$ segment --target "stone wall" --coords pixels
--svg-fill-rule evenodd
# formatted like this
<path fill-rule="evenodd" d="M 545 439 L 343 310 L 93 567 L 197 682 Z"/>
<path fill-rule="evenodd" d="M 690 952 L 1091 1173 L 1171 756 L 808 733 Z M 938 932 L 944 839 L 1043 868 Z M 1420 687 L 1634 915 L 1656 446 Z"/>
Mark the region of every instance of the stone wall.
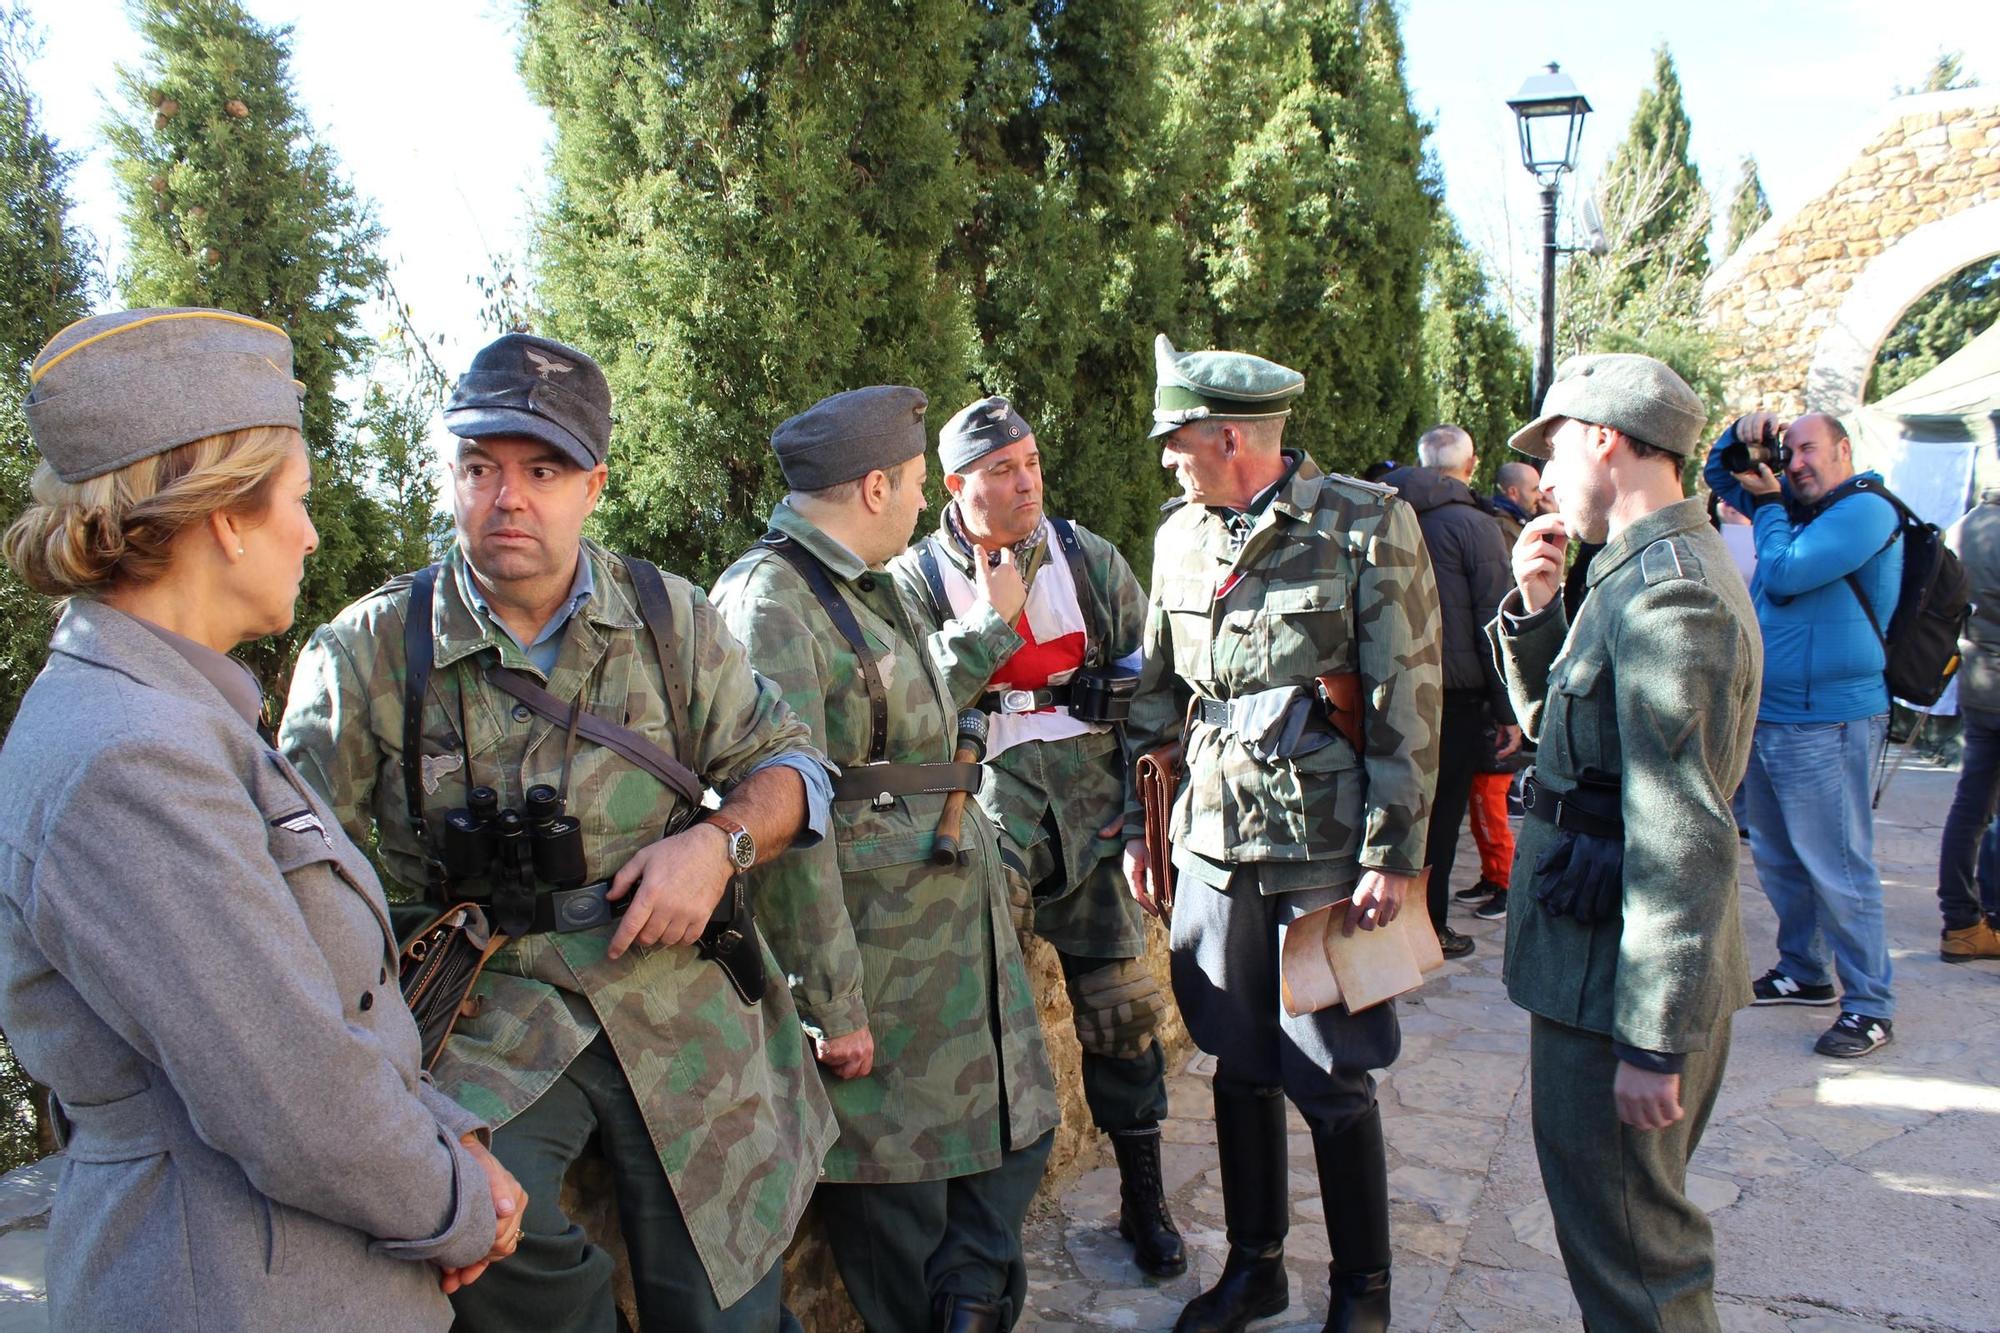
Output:
<path fill-rule="evenodd" d="M 1972 261 L 2000 252 L 2000 89 L 1988 88 L 1897 99 L 1828 186 L 1797 210 L 1768 222 L 1716 271 L 1705 289 L 1706 319 L 1721 344 L 1730 412 L 1765 407 L 1790 416 L 1807 409 L 1846 412 L 1859 404 L 1875 354 L 1905 310 L 1934 286 Z"/>

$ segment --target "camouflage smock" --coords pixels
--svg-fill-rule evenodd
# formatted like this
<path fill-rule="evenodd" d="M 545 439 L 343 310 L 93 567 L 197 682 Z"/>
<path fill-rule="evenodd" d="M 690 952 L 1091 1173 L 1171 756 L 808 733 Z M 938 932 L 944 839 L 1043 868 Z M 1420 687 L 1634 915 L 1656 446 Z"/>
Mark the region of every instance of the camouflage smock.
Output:
<path fill-rule="evenodd" d="M 944 796 L 916 794 L 880 810 L 861 802 L 835 802 L 832 842 L 792 851 L 752 872 L 760 923 L 789 978 L 804 1022 L 826 1038 L 870 1028 L 875 1044 L 874 1071 L 863 1079 L 825 1079 L 841 1132 L 825 1163 L 829 1181 L 879 1183 L 943 1179 L 997 1167 L 1003 1148 L 1024 1148 L 1058 1124 L 1059 1112 L 1036 1009 L 1008 913 L 1005 883 L 990 824 L 968 803 L 962 838 L 971 868 L 938 868 L 928 861 Z M 792 564 L 771 549 L 756 546 L 725 572 L 713 590 L 715 605 L 748 648 L 752 662 L 810 727 L 829 759 L 843 767 L 866 762 L 871 712 L 855 654 Z M 887 572 L 873 570 L 782 502 L 770 525 L 820 559 L 876 652 L 889 703 L 888 763 L 941 763 L 951 760 L 957 710 L 924 649 L 916 618 Z"/>
<path fill-rule="evenodd" d="M 719 1304 L 737 1301 L 781 1256 L 816 1181 L 833 1126 L 790 995 L 775 982 L 755 1008 L 741 1004 L 718 967 L 685 948 L 634 949 L 615 962 L 604 957 L 614 925 L 591 930 L 529 936 L 499 951 L 476 986 L 484 1007 L 457 1027 L 434 1071 L 437 1086 L 497 1125 L 531 1105 L 601 1030 L 606 1031 L 640 1106 Z M 697 587 L 664 575 L 684 660 L 671 666 L 685 681 L 694 754 L 685 754 L 669 723 L 658 653 L 621 560 L 585 541 L 595 592 L 571 620 L 544 688 L 566 702 L 585 692 L 588 710 L 643 734 L 718 787 L 727 787 L 775 755 L 811 746 L 805 726 L 751 670 L 740 647 Z M 420 891 L 425 881 L 421 847 L 408 819 L 402 770 L 404 622 L 411 580 L 406 575 L 356 603 L 315 633 L 299 659 L 280 739 L 285 753 L 324 794 L 357 844 L 379 831 L 378 862 L 396 883 Z M 470 777 L 497 790 L 503 807 L 520 808 L 528 786 L 560 783 L 565 730 L 530 714 L 485 680 L 482 668 L 496 662 L 543 679 L 507 632 L 467 605 L 458 589 L 456 550 L 434 587 L 435 658 L 424 721 L 425 808 L 432 824 L 466 801 Z M 577 741 L 567 810 L 580 819 L 591 876 L 606 877 L 660 834 L 679 799 L 653 777 L 606 748 Z M 459 739 L 459 690 L 470 734 L 470 776 Z M 491 891 L 476 881 L 463 887 L 475 897 Z"/>
<path fill-rule="evenodd" d="M 1414 874 L 1423 864 L 1439 747 L 1441 621 L 1434 579 L 1415 513 L 1388 488 L 1321 472 L 1308 455 L 1282 484 L 1237 550 L 1223 514 L 1203 504 L 1177 505 L 1157 533 L 1142 685 L 1127 732 L 1138 754 L 1180 735 L 1188 695 L 1226 700 L 1277 686 L 1310 686 L 1317 675 L 1359 670 L 1366 758 L 1339 738 L 1294 760 L 1260 761 L 1233 732 L 1197 721 L 1186 735 L 1187 776 L 1171 824 L 1178 865 L 1199 874 L 1240 862 L 1281 863 L 1262 877 L 1267 888 L 1343 887 L 1357 880 L 1360 867 Z M 1128 825 L 1138 827 L 1137 805 L 1128 808 Z"/>
<path fill-rule="evenodd" d="M 1143 914 L 1129 893 L 1077 892 L 1099 864 L 1110 860 L 1113 884 L 1124 884 L 1118 862 L 1127 832 L 1100 838 L 1102 828 L 1120 818 L 1132 794 L 1121 727 L 1076 736 L 1019 743 L 989 758 L 979 801 L 1026 868 L 1026 879 L 1036 886 L 1059 874 L 1062 890 L 1037 899 L 1034 930 L 1068 955 L 1093 958 L 1132 958 L 1144 950 Z M 1024 639 L 982 603 L 960 621 L 935 604 L 913 547 L 892 561 L 889 568 L 936 632 L 930 638 L 931 651 L 960 708 L 973 706 Z M 1111 664 L 1139 654 L 1146 616 L 1146 596 L 1123 556 L 1105 539 L 1075 524 L 1080 551 L 1067 565 L 1082 576 L 1078 590 L 1090 644 L 1089 665 Z M 923 539 L 970 580 L 971 559 L 942 520 L 938 532 Z M 1043 538 L 1022 566 L 1023 579 L 1031 582 L 1049 566 L 1054 530 L 1045 525 Z M 1059 836 L 1050 839 L 1047 822 L 1052 814 Z M 1050 576 L 1064 577 L 1058 565 Z"/>

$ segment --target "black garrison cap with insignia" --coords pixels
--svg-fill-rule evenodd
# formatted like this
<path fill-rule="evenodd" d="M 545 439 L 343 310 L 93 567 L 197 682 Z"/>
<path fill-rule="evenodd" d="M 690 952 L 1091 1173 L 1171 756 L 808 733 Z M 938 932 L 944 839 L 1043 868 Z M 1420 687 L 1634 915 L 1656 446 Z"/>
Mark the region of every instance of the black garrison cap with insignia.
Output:
<path fill-rule="evenodd" d="M 963 473 L 966 467 L 988 454 L 1034 434 L 1027 423 L 1004 396 L 995 395 L 972 403 L 955 414 L 940 431 L 939 448 L 941 466 L 948 473 Z"/>
<path fill-rule="evenodd" d="M 611 425 L 611 394 L 604 374 L 591 358 L 568 346 L 532 335 L 509 333 L 482 348 L 456 384 L 443 414 L 444 426 L 461 440 L 511 436 L 534 439 L 559 449 L 580 467 L 593 468 L 606 457 Z"/>
<path fill-rule="evenodd" d="M 1290 415 L 1290 401 L 1303 391 L 1304 377 L 1299 372 L 1252 354 L 1221 349 L 1179 353 L 1164 333 L 1156 338 L 1157 383 L 1151 437 L 1166 435 L 1195 420 L 1279 419 Z"/>

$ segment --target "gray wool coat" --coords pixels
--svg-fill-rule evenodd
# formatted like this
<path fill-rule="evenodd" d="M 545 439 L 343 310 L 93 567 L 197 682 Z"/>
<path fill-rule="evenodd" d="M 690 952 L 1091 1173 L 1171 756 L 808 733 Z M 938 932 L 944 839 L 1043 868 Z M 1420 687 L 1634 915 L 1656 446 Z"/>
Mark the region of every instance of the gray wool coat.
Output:
<path fill-rule="evenodd" d="M 419 1073 L 419 1035 L 398 991 L 394 941 L 377 877 L 319 798 L 189 662 L 137 620 L 81 598 L 64 611 L 50 655 L 0 749 L 0 1023 L 26 1071 L 56 1092 L 74 1126 L 48 1233 L 47 1281 L 54 1327 L 63 1330 L 442 1330 L 452 1317 L 434 1266 L 474 1263 L 491 1248 L 496 1220 L 483 1173 L 456 1140 L 481 1122 L 429 1087 Z"/>

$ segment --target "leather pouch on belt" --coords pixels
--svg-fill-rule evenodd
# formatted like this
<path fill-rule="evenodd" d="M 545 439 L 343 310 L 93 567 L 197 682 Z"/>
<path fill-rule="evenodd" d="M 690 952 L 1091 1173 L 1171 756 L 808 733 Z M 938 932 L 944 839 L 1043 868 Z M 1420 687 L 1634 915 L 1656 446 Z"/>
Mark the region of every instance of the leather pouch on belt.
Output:
<path fill-rule="evenodd" d="M 1178 740 L 1141 756 L 1135 766 L 1135 780 L 1142 807 L 1149 880 L 1153 884 L 1164 915 L 1171 913 L 1175 873 L 1171 861 L 1170 822 L 1179 782 L 1183 748 Z"/>
<path fill-rule="evenodd" d="M 399 963 L 399 987 L 420 1031 L 423 1070 L 431 1069 L 458 1020 L 477 1010 L 471 990 L 486 963 L 510 938 L 491 930 L 484 910 L 476 904 L 460 902 L 409 936 L 402 946 Z"/>
<path fill-rule="evenodd" d="M 1327 718 L 1334 730 L 1348 742 L 1357 758 L 1365 755 L 1363 717 L 1361 703 L 1361 677 L 1358 671 L 1323 674 L 1316 678 L 1317 690 Z"/>

